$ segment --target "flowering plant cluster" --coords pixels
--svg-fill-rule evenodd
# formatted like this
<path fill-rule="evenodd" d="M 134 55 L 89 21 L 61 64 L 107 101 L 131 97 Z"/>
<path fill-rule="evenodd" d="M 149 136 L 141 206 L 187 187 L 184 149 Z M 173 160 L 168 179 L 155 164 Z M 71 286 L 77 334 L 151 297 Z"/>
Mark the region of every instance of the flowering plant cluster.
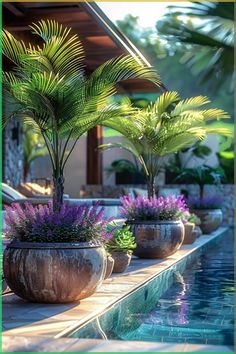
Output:
<path fill-rule="evenodd" d="M 97 204 L 93 206 L 85 205 L 76 206 L 62 205 L 60 211 L 54 211 L 51 201 L 46 205 L 41 205 L 34 207 L 29 203 L 25 203 L 22 207 L 18 204 L 14 204 L 10 207 L 6 207 L 7 215 L 5 221 L 8 227 L 8 231 L 7 233 L 10 238 L 26 242 L 99 242 L 112 236 L 107 228 L 108 221 L 103 221 L 104 209 Z"/>
<path fill-rule="evenodd" d="M 181 219 L 181 215 L 188 210 L 186 203 L 182 195 L 177 196 L 171 195 L 165 198 L 161 196 L 159 198 L 155 197 L 148 198 L 143 196 L 137 197 L 133 200 L 130 195 L 121 197 L 121 201 L 122 205 L 121 209 L 121 213 L 123 217 L 129 220 L 177 220 Z"/>
<path fill-rule="evenodd" d="M 208 196 L 206 197 L 201 197 L 203 198 L 195 197 L 189 197 L 187 201 L 188 207 L 191 209 L 217 209 L 221 207 L 224 199 L 218 196 Z"/>

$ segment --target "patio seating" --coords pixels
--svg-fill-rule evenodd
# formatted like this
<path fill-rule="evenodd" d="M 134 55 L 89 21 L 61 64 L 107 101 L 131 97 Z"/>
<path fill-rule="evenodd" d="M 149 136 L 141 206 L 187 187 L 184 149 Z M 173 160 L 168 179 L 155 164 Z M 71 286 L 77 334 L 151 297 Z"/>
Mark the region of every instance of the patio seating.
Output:
<path fill-rule="evenodd" d="M 2 202 L 3 206 L 5 205 L 9 205 L 16 202 L 19 203 L 29 202 L 35 205 L 40 204 L 44 204 L 48 202 L 51 198 L 47 196 L 43 197 L 40 197 L 28 198 L 24 195 L 15 189 L 4 183 L 2 183 Z"/>

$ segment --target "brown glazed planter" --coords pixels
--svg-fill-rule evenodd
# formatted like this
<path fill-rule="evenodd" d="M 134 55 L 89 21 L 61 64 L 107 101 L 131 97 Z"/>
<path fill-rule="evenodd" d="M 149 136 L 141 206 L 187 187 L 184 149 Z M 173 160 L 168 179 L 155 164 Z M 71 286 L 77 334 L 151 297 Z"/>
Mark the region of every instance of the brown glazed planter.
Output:
<path fill-rule="evenodd" d="M 7 246 L 4 252 L 3 259 L 3 265 L 4 273 L 7 283 L 14 293 L 24 299 L 32 302 L 49 303 L 66 303 L 76 301 L 92 295 L 103 281 L 106 268 L 106 257 L 104 247 L 97 245 L 92 245 L 88 243 L 34 243 L 14 241 Z"/>
<path fill-rule="evenodd" d="M 127 252 L 111 252 L 112 257 L 114 260 L 114 264 L 113 273 L 120 273 L 124 272 L 129 265 L 131 260 L 131 254 L 130 254 Z"/>
<path fill-rule="evenodd" d="M 107 256 L 107 263 L 106 272 L 104 278 L 105 279 L 109 278 L 111 276 L 114 266 L 114 260 L 111 256 Z"/>
<path fill-rule="evenodd" d="M 193 223 L 187 223 L 185 224 L 184 225 L 184 239 L 183 244 L 191 244 L 195 242 L 197 235 L 198 234 L 194 233 L 195 224 Z"/>
<path fill-rule="evenodd" d="M 174 253 L 179 249 L 183 242 L 184 236 L 184 227 L 182 221 L 127 221 L 126 224 L 130 225 L 130 229 L 134 234 L 136 239 L 137 247 L 134 251 L 134 255 L 143 258 L 164 258 L 169 256 Z"/>
<path fill-rule="evenodd" d="M 194 209 L 192 212 L 197 215 L 200 219 L 201 220 L 201 224 L 200 227 L 203 233 L 204 234 L 208 234 L 214 231 L 221 225 L 223 218 L 222 210 L 220 209 Z"/>

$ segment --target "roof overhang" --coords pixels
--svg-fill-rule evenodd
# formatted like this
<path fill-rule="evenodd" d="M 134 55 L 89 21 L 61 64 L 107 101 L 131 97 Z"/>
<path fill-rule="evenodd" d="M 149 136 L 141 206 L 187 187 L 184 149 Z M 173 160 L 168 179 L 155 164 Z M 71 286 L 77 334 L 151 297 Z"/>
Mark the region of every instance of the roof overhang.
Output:
<path fill-rule="evenodd" d="M 148 66 L 152 66 L 142 54 L 122 32 L 113 24 L 96 3 L 92 2 L 30 2 L 3 2 L 3 27 L 19 38 L 32 41 L 29 24 L 42 19 L 54 19 L 66 26 L 72 27 L 73 32 L 78 34 L 84 47 L 86 56 L 85 63 L 88 72 L 91 72 L 107 60 L 117 56 L 131 54 L 138 62 L 142 62 Z M 119 92 L 127 94 L 136 93 L 159 92 L 165 90 L 164 84 L 161 88 L 146 80 L 128 80 L 119 85 Z"/>

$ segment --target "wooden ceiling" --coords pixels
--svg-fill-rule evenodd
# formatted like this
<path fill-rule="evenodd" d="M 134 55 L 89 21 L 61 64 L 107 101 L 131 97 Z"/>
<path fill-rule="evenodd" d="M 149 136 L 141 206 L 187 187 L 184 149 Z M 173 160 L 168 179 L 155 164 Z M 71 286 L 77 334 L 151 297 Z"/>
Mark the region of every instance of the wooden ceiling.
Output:
<path fill-rule="evenodd" d="M 92 72 L 96 68 L 105 61 L 111 58 L 126 54 L 130 54 L 136 57 L 140 57 L 148 65 L 147 61 L 133 44 L 119 30 L 107 17 L 95 3 L 79 2 L 3 2 L 3 27 L 13 34 L 18 38 L 23 38 L 27 43 L 27 40 L 32 41 L 32 37 L 28 25 L 42 19 L 53 19 L 61 23 L 66 26 L 72 27 L 73 32 L 77 33 L 84 47 L 86 56 L 86 65 L 88 72 Z M 119 87 L 119 92 L 127 94 L 138 92 L 158 92 L 157 87 L 151 83 L 145 80 L 130 80 L 122 83 Z M 165 90 L 164 85 L 161 90 Z"/>

